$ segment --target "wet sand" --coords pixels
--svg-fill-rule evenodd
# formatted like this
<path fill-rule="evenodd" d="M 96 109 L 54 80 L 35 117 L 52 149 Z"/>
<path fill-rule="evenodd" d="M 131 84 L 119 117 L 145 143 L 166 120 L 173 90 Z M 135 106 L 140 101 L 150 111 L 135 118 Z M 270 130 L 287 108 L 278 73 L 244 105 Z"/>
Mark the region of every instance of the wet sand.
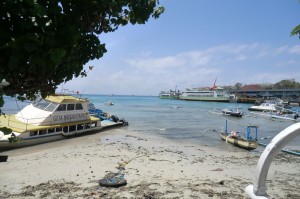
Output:
<path fill-rule="evenodd" d="M 8 155 L 8 162 L 0 162 L 0 198 L 149 198 L 246 198 L 244 190 L 247 185 L 253 184 L 256 167 L 259 155 L 242 150 L 220 150 L 203 146 L 174 142 L 163 138 L 147 136 L 129 131 L 125 128 L 112 129 L 99 133 L 25 148 L 2 152 L 0 155 Z M 299 186 L 300 182 L 300 158 L 289 154 L 279 153 L 273 162 L 268 173 L 267 184 L 267 193 L 273 198 L 300 198 Z M 126 169 L 122 171 L 128 185 L 117 188 L 108 188 L 100 186 L 98 182 L 108 173 L 120 171 L 120 165 Z M 229 148 L 234 147 L 228 144 Z"/>

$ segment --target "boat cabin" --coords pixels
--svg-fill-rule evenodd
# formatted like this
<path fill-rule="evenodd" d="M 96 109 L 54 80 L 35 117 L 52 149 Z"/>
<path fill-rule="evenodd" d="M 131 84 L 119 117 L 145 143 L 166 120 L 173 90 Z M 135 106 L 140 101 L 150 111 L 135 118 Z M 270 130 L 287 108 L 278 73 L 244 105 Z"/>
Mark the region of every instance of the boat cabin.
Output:
<path fill-rule="evenodd" d="M 84 99 L 76 98 L 72 96 L 58 95 L 52 95 L 54 96 L 49 96 L 45 99 L 40 98 L 35 101 L 31 104 L 27 106 L 15 115 L 16 119 L 27 124 L 35 125 L 39 126 L 60 124 L 68 122 L 73 122 L 85 120 L 89 120 L 90 116 L 88 110 L 88 100 Z"/>

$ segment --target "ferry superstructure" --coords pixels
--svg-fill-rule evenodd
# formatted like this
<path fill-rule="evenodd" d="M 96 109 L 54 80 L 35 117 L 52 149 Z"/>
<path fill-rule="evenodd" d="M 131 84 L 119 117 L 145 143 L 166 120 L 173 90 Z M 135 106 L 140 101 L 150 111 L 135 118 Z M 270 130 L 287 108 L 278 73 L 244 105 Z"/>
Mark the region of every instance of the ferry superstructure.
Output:
<path fill-rule="evenodd" d="M 159 97 L 162 99 L 179 99 L 179 97 L 181 94 L 180 92 L 175 90 L 176 91 L 169 90 L 171 91 L 162 91 L 159 93 Z"/>
<path fill-rule="evenodd" d="M 229 93 L 225 92 L 222 88 L 218 87 L 218 88 L 211 90 L 207 90 L 191 89 L 184 91 L 179 97 L 179 99 L 185 100 L 198 101 L 202 101 L 221 102 L 229 102 L 230 97 Z"/>

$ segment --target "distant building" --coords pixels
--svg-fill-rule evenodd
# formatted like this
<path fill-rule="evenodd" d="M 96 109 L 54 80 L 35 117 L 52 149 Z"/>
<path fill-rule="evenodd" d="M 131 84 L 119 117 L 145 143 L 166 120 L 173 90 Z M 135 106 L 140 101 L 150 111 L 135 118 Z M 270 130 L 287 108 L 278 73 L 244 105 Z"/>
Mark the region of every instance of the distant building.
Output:
<path fill-rule="evenodd" d="M 289 98 L 299 98 L 300 96 L 300 88 L 288 89 L 263 89 L 258 85 L 246 85 L 237 90 L 232 90 L 228 92 L 235 94 L 236 94 L 239 96 L 250 97 L 263 98 L 270 97 Z"/>

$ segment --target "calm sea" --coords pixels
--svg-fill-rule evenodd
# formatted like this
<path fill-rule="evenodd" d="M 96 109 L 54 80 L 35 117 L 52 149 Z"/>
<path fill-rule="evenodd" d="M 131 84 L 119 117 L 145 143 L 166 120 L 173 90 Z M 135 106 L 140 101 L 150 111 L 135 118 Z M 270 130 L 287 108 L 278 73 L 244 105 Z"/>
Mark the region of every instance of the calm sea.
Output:
<path fill-rule="evenodd" d="M 225 142 L 221 141 L 218 132 L 225 127 L 225 121 L 228 120 L 228 131 L 234 131 L 245 132 L 246 125 L 258 125 L 259 141 L 268 144 L 274 136 L 287 127 L 295 123 L 292 121 L 282 121 L 275 119 L 256 117 L 251 117 L 247 116 L 247 110 L 252 104 L 242 104 L 211 102 L 190 101 L 161 99 L 156 96 L 123 96 L 113 95 L 109 96 L 105 95 L 84 95 L 81 97 L 89 98 L 96 108 L 102 109 L 103 111 L 117 116 L 123 118 L 129 122 L 129 126 L 124 128 L 124 130 L 134 131 L 141 134 L 147 134 L 160 136 L 180 142 L 190 143 L 215 147 L 219 149 L 236 150 L 235 147 L 228 147 Z M 236 118 L 209 113 L 214 109 L 226 108 L 224 107 L 237 106 L 242 107 L 246 115 L 241 118 Z M 13 109 L 24 107 L 28 102 L 22 103 L 6 97 L 5 100 L 4 112 L 12 112 Z M 296 149 L 300 149 L 300 136 L 291 142 L 286 146 Z M 111 101 L 115 104 L 111 106 L 105 105 L 107 101 Z M 253 152 L 261 152 L 264 148 L 260 147 Z M 300 107 L 292 107 L 296 110 L 300 110 Z"/>

